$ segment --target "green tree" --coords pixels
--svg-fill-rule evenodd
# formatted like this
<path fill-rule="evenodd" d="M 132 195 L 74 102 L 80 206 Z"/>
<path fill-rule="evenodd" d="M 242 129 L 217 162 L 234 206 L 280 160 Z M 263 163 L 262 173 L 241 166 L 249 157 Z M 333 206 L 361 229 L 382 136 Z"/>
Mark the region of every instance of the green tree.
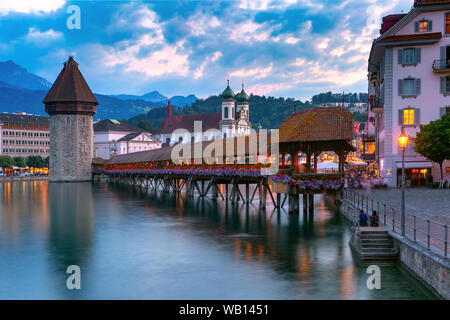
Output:
<path fill-rule="evenodd" d="M 440 165 L 440 169 L 441 181 L 443 178 L 443 160 L 450 160 L 450 115 L 444 115 L 440 120 L 433 121 L 426 125 L 420 125 L 420 130 L 416 136 L 414 150 L 430 160 Z"/>
<path fill-rule="evenodd" d="M 26 159 L 26 165 L 30 167 L 39 168 L 45 167 L 44 166 L 44 159 L 40 156 L 28 156 Z"/>
<path fill-rule="evenodd" d="M 16 166 L 20 168 L 24 168 L 26 165 L 25 160 L 24 158 L 20 156 L 17 156 L 13 158 L 14 164 Z"/>
<path fill-rule="evenodd" d="M 4 169 L 10 169 L 13 165 L 14 167 L 14 160 L 9 156 L 4 155 L 0 155 L 0 167 Z"/>
<path fill-rule="evenodd" d="M 140 120 L 137 125 L 137 127 L 141 128 L 142 129 L 147 132 L 153 132 L 153 128 L 151 124 L 151 123 L 146 120 Z"/>
<path fill-rule="evenodd" d="M 48 156 L 45 158 L 44 159 L 43 167 L 48 168 L 49 168 L 49 156 Z"/>

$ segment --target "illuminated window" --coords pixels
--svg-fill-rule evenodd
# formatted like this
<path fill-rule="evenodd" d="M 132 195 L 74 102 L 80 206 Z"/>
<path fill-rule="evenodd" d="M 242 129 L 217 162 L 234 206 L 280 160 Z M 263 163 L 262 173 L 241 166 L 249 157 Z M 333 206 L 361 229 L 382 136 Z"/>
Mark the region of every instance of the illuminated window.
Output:
<path fill-rule="evenodd" d="M 366 142 L 365 145 L 365 154 L 374 154 L 375 152 L 375 142 Z"/>
<path fill-rule="evenodd" d="M 418 32 L 422 33 L 423 32 L 427 32 L 432 31 L 432 21 L 430 20 L 423 19 L 421 20 L 416 22 L 415 27 L 415 31 Z"/>
<path fill-rule="evenodd" d="M 404 109 L 403 112 L 403 124 L 406 125 L 414 125 L 414 109 Z"/>
<path fill-rule="evenodd" d="M 445 16 L 445 34 L 450 34 L 450 13 L 446 13 Z"/>

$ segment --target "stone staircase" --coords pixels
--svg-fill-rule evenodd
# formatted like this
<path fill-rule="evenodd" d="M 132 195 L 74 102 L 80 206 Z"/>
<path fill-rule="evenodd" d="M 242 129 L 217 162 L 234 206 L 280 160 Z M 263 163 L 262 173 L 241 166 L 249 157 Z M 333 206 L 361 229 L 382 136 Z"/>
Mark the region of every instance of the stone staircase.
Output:
<path fill-rule="evenodd" d="M 350 246 L 364 264 L 395 264 L 398 257 L 398 251 L 391 236 L 390 236 L 386 227 L 354 227 L 354 234 L 350 242 Z"/>

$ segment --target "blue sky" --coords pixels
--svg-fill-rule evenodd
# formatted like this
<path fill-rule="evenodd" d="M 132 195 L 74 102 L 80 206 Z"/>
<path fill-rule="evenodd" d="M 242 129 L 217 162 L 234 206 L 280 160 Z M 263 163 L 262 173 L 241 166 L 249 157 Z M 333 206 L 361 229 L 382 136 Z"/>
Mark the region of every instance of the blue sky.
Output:
<path fill-rule="evenodd" d="M 156 89 L 167 96 L 194 94 L 203 97 L 219 93 L 225 88 L 228 71 L 232 88 L 237 92 L 243 80 L 248 93 L 298 98 L 306 100 L 316 93 L 329 91 L 366 92 L 367 60 L 372 40 L 377 36 L 382 15 L 409 11 L 414 0 L 257 0 L 211 1 L 124 1 L 2 0 L 0 5 L 0 61 L 12 60 L 38 75 L 54 81 L 67 57 L 73 54 L 93 92 L 108 94 L 143 94 Z M 66 9 L 73 4 L 79 6 L 81 13 L 81 29 L 67 29 L 66 22 L 69 16 Z"/>

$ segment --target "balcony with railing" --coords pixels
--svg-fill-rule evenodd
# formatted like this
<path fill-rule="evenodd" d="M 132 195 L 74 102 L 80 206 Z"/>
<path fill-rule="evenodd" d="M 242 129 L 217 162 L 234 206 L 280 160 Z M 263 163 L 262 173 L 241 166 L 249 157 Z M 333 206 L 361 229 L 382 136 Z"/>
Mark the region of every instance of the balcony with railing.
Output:
<path fill-rule="evenodd" d="M 434 59 L 432 69 L 433 67 L 433 72 L 438 73 L 450 73 L 450 60 L 440 59 L 442 60 L 435 60 Z"/>
<path fill-rule="evenodd" d="M 371 95 L 370 97 L 369 95 L 369 100 L 370 110 L 375 113 L 379 113 L 383 112 L 383 103 L 377 96 Z"/>

